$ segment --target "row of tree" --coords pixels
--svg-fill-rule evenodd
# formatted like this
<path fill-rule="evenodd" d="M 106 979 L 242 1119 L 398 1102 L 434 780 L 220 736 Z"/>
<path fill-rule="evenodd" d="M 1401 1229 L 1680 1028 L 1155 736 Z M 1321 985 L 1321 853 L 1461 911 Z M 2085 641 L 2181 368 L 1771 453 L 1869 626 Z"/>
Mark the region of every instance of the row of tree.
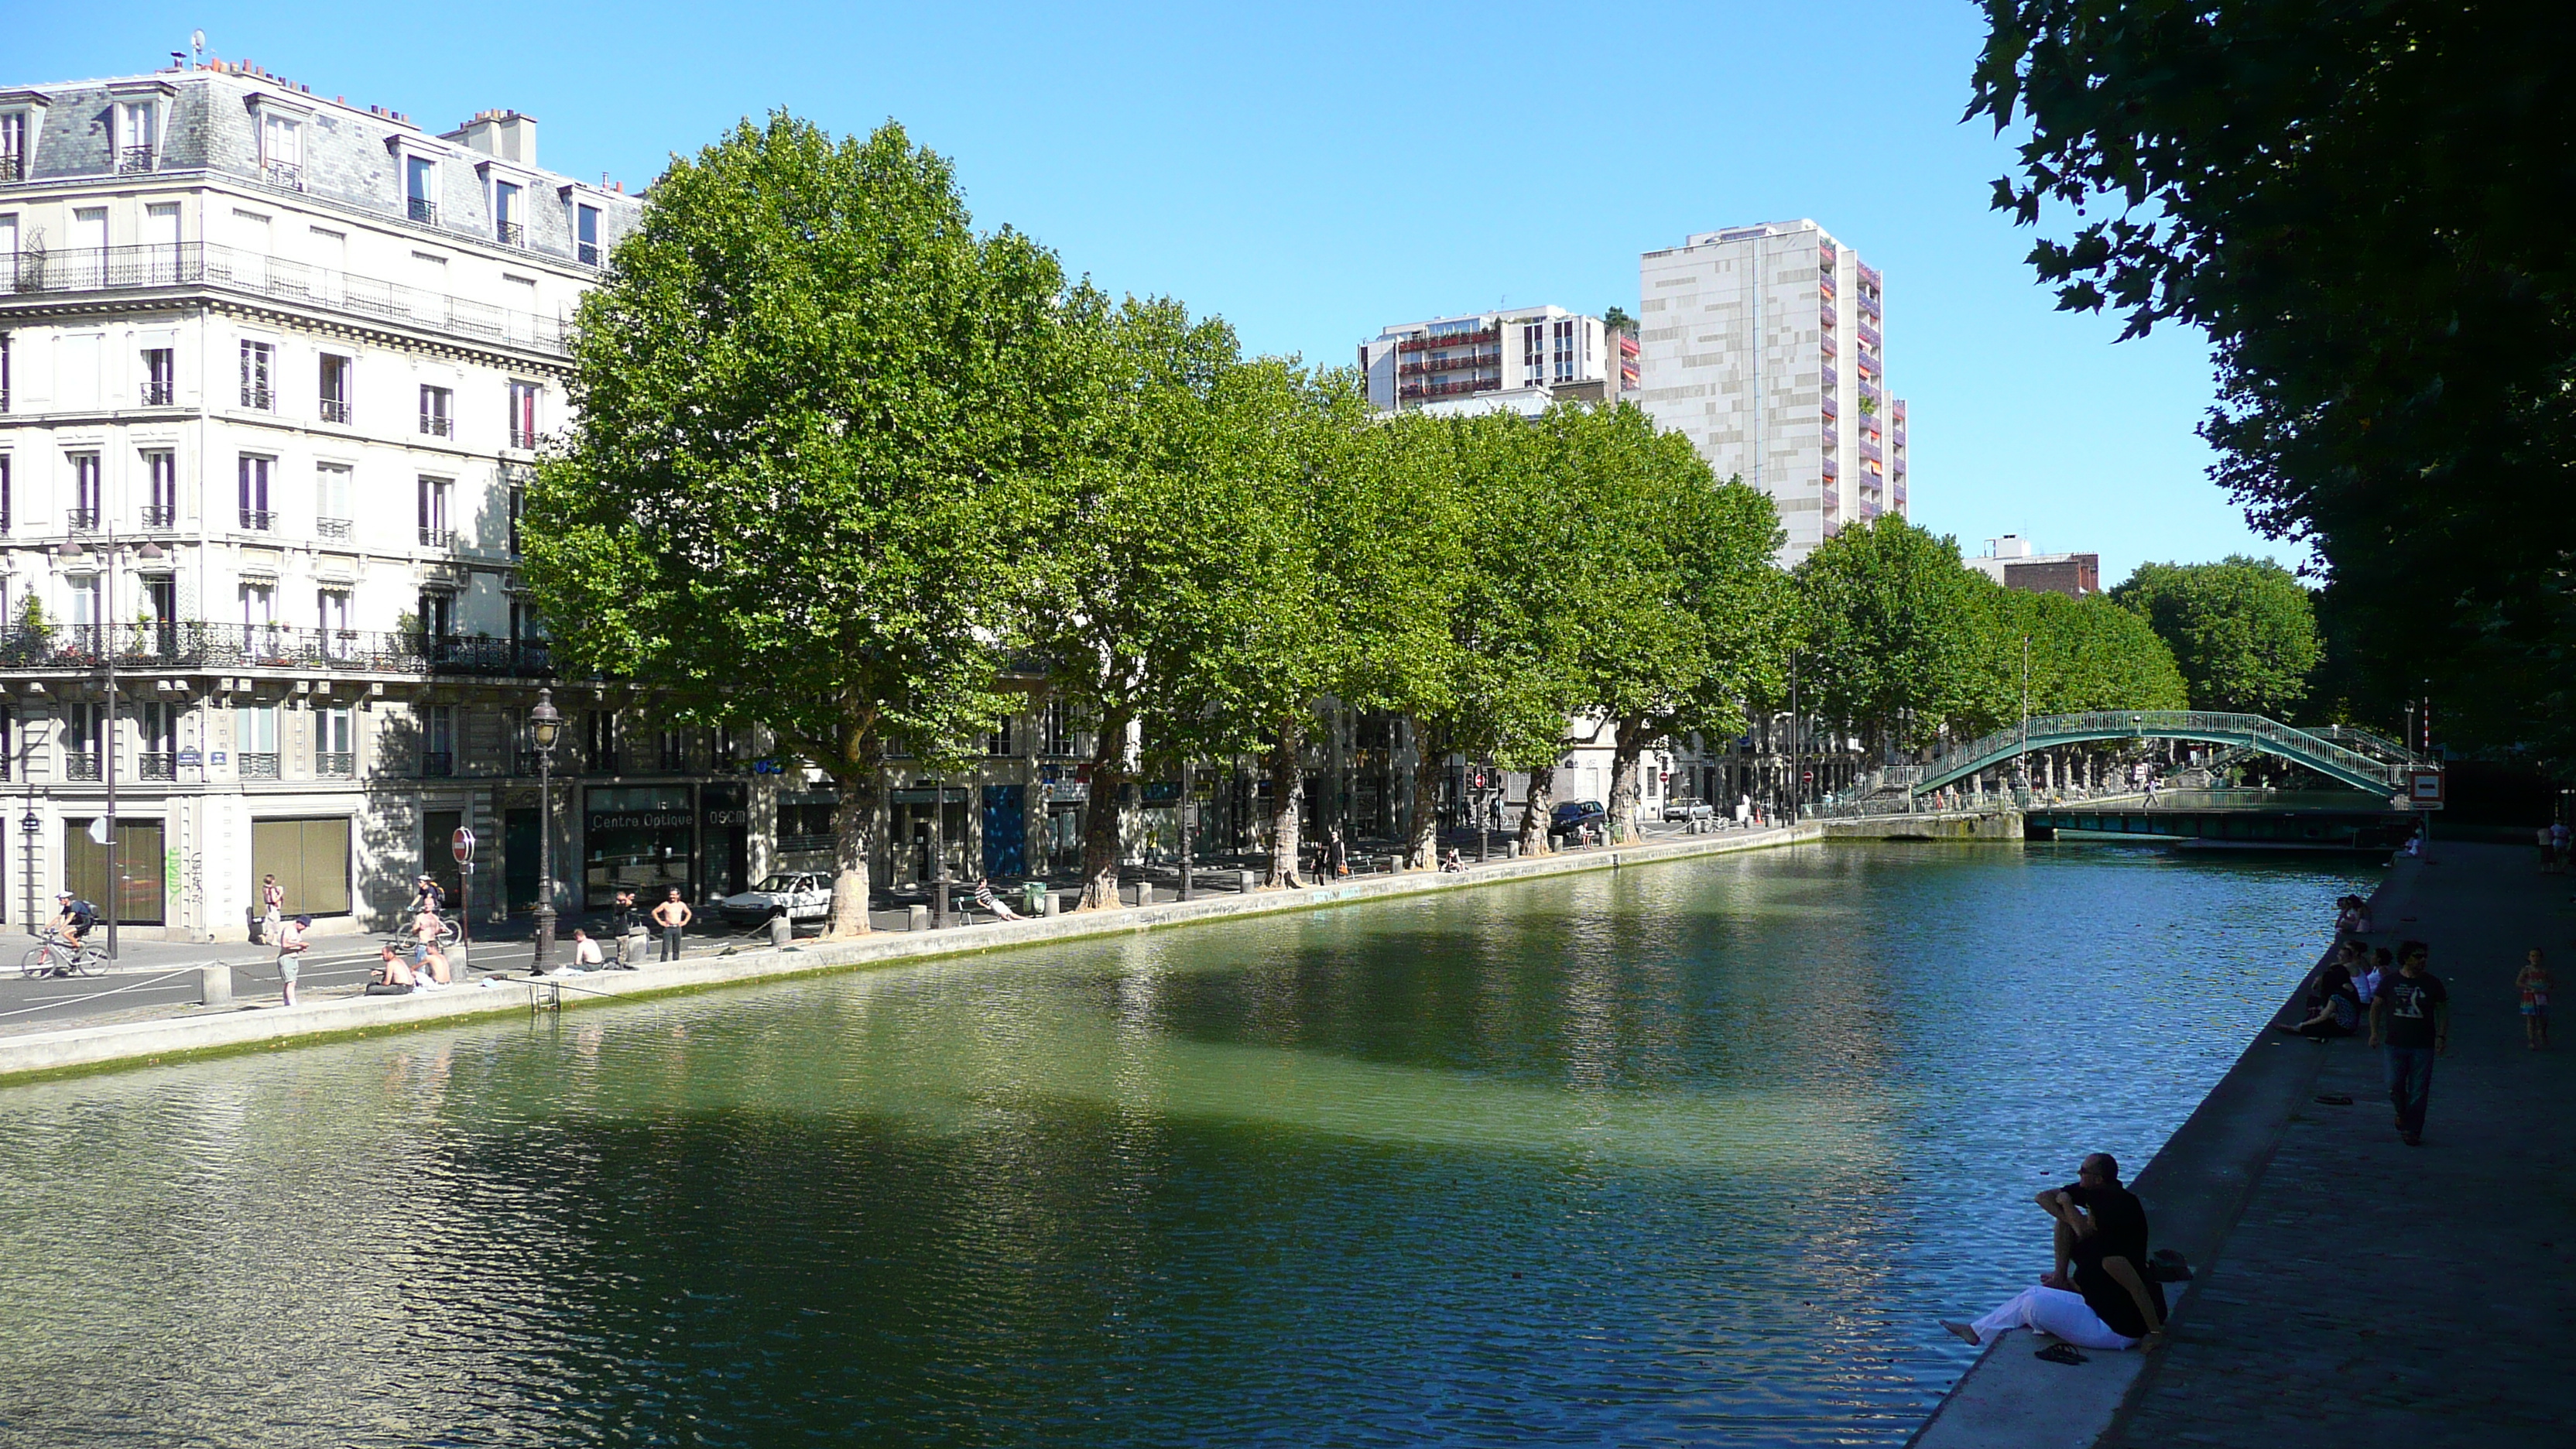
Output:
<path fill-rule="evenodd" d="M 1783 536 L 1769 497 L 1712 473 L 1687 442 L 1628 406 L 1455 418 L 1370 415 L 1352 376 L 1244 354 L 1230 328 L 1165 299 L 1110 301 L 1018 232 L 976 233 L 946 164 L 889 125 L 862 142 L 779 115 L 673 165 L 577 319 L 572 431 L 540 467 L 523 525 L 524 574 L 568 668 L 634 680 L 681 721 L 764 725 L 839 785 L 834 930 L 862 931 L 890 758 L 959 764 L 1035 685 L 1073 710 L 1094 740 L 1083 863 L 1086 906 L 1114 904 L 1127 785 L 1190 760 L 1257 758 L 1267 774 L 1274 880 L 1295 870 L 1307 737 L 1318 700 L 1403 717 L 1427 766 L 1456 755 L 1530 773 L 1527 847 L 1545 849 L 1553 771 L 1574 727 L 1612 741 L 1614 831 L 1632 830 L 1645 751 L 1672 735 L 1736 736 L 1802 672 L 1820 709 L 1898 747 L 2001 722 L 2019 708 L 2026 654 L 2032 708 L 2154 707 L 2183 701 L 2181 674 L 2145 618 L 2108 602 L 2009 592 L 1962 567 L 1954 545 L 1894 519 L 1844 530 L 1790 575 L 1773 564 Z M 1411 860 L 1433 863 L 1437 770 L 1416 770 Z"/>

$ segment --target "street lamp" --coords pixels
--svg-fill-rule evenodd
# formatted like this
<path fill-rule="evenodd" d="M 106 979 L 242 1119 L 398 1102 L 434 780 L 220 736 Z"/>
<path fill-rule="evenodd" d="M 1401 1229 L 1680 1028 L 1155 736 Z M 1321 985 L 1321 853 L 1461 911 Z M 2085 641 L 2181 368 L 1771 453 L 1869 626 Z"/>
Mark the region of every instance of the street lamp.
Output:
<path fill-rule="evenodd" d="M 119 958 L 118 920 L 121 914 L 123 894 L 117 859 L 116 749 L 119 717 L 115 641 L 113 635 L 115 562 L 121 550 L 112 526 L 104 529 L 103 550 L 105 558 L 99 619 L 95 625 L 104 673 L 106 715 L 100 752 L 105 801 L 104 864 L 109 901 L 106 906 L 106 954 L 111 961 Z M 68 538 L 56 551 L 57 557 L 67 562 L 88 558 L 89 552 L 75 539 Z M 157 561 L 167 556 L 158 544 L 147 540 L 134 550 L 139 561 Z"/>
<path fill-rule="evenodd" d="M 551 798 L 550 777 L 551 751 L 560 734 L 564 717 L 552 704 L 550 688 L 541 688 L 539 700 L 530 712 L 529 718 L 540 767 L 540 896 L 536 913 L 536 933 L 531 964 L 531 975 L 542 973 L 551 963 L 555 939 L 556 924 L 551 867 Z"/>
<path fill-rule="evenodd" d="M 948 927 L 950 897 L 944 857 L 944 782 L 938 775 L 932 775 L 926 780 L 931 796 L 930 845 L 930 888 L 934 930 Z"/>

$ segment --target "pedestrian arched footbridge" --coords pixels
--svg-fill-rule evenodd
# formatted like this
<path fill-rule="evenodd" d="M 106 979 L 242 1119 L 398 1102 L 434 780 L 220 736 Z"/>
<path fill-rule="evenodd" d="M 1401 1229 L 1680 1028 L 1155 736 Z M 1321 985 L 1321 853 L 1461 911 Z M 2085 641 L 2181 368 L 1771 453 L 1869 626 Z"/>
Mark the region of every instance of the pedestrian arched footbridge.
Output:
<path fill-rule="evenodd" d="M 1956 746 L 1924 766 L 1910 789 L 1920 795 L 2032 751 L 2067 745 L 2119 740 L 2170 739 L 2238 746 L 2291 761 L 2355 788 L 2381 794 L 2403 791 L 2409 771 L 2426 763 L 2400 745 L 2367 731 L 2334 726 L 2310 732 L 2252 714 L 2193 711 L 2103 711 L 2032 717 L 2026 723 Z"/>

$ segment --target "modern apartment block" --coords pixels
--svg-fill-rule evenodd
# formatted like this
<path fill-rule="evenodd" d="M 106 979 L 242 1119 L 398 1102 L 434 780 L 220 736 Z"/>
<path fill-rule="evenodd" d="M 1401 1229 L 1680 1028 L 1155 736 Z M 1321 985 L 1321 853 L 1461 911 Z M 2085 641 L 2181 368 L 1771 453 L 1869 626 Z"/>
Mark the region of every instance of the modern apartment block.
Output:
<path fill-rule="evenodd" d="M 1639 401 L 1663 427 L 1684 431 L 1721 476 L 1738 476 L 1775 498 L 1788 535 L 1782 562 L 1793 565 L 1847 523 L 1907 512 L 1906 403 L 1887 391 L 1883 353 L 1883 278 L 1813 221 L 1801 220 L 1695 234 L 1678 247 L 1645 253 L 1641 261 Z"/>
<path fill-rule="evenodd" d="M 1560 398 L 1599 402 L 1631 391 L 1638 385 L 1636 338 L 1606 327 L 1601 320 L 1552 305 L 1446 317 L 1386 327 L 1377 338 L 1360 344 L 1358 358 L 1373 407 L 1381 411 L 1479 412 L 1505 409 L 1534 414 Z"/>

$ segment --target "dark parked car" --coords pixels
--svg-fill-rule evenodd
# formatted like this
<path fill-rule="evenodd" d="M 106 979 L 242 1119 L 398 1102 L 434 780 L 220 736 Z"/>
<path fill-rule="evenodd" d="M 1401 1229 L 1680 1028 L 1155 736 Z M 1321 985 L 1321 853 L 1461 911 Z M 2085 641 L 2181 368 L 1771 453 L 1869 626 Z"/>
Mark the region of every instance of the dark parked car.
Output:
<path fill-rule="evenodd" d="M 1550 837 L 1571 836 L 1587 826 L 1606 830 L 1606 810 L 1598 800 L 1560 803 L 1554 809 L 1549 830 Z"/>

